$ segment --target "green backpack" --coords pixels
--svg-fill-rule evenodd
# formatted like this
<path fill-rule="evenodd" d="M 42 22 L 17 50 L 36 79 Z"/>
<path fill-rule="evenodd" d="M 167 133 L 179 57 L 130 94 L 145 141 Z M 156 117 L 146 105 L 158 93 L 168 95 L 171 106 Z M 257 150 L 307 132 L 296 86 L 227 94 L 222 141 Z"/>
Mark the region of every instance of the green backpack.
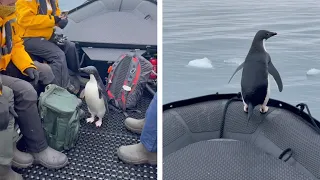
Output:
<path fill-rule="evenodd" d="M 80 109 L 81 104 L 82 106 L 82 101 L 74 95 L 70 93 L 65 89 L 53 84 L 51 84 L 46 87 L 45 92 L 40 93 L 38 108 L 39 108 L 40 116 L 43 120 L 43 124 L 44 130 L 46 137 L 49 146 L 59 151 L 69 150 L 74 147 L 79 137 L 80 119 L 82 119 L 84 115 L 84 111 Z"/>

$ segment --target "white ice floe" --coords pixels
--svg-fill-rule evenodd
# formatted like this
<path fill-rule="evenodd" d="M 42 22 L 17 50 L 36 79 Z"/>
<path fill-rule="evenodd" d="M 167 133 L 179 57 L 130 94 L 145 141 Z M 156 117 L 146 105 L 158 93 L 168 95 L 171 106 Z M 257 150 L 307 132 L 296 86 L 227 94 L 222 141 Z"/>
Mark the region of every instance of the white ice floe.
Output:
<path fill-rule="evenodd" d="M 320 74 L 320 70 L 318 69 L 313 68 L 309 70 L 308 70 L 306 74 L 310 76 L 316 75 Z"/>
<path fill-rule="evenodd" d="M 188 63 L 187 67 L 188 65 L 188 67 L 203 68 L 208 69 L 212 69 L 213 67 L 212 63 L 208 58 L 204 57 L 205 58 L 192 60 Z"/>

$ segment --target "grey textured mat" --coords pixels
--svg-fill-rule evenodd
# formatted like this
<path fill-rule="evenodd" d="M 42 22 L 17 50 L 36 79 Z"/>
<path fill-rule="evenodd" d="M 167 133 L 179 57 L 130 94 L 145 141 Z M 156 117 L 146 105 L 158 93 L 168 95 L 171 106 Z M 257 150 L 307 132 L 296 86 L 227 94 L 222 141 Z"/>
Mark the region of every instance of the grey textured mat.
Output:
<path fill-rule="evenodd" d="M 168 180 L 192 180 L 196 179 L 203 180 L 284 180 L 312 180 L 313 178 L 307 176 L 288 164 L 265 153 L 260 149 L 248 143 L 239 141 L 202 141 L 187 146 L 167 156 L 163 161 L 163 173 L 164 171 L 163 179 Z"/>

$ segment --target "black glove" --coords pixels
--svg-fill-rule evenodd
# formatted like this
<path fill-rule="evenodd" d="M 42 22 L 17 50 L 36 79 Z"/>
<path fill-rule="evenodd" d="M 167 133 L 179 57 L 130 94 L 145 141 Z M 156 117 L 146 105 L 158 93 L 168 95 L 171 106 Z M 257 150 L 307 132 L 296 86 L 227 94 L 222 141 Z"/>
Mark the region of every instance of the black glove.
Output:
<path fill-rule="evenodd" d="M 33 83 L 35 85 L 37 85 L 39 80 L 39 72 L 34 68 L 27 68 L 24 72 L 28 75 L 30 79 L 34 80 Z"/>
<path fill-rule="evenodd" d="M 63 29 L 67 26 L 68 22 L 68 20 L 66 17 L 65 19 L 61 19 L 57 24 L 57 26 L 61 28 L 62 29 Z"/>
<path fill-rule="evenodd" d="M 60 17 L 56 16 L 54 16 L 55 24 L 58 24 L 61 19 Z"/>

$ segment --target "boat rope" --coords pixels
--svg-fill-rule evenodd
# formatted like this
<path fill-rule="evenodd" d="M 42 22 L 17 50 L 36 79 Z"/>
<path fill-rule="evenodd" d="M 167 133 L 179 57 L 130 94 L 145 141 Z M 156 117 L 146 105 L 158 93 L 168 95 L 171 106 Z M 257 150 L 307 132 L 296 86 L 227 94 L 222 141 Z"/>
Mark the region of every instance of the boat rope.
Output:
<path fill-rule="evenodd" d="M 229 106 L 231 102 L 236 101 L 242 101 L 241 98 L 241 93 L 239 92 L 236 97 L 234 97 L 228 100 L 225 105 L 223 112 L 222 123 L 221 121 L 220 132 L 220 137 L 218 138 L 223 138 L 224 129 L 226 116 L 227 111 L 228 107 Z"/>
<path fill-rule="evenodd" d="M 296 107 L 300 107 L 300 111 L 303 112 L 305 107 L 307 111 L 307 112 L 312 124 L 317 132 L 320 134 L 320 129 L 318 125 L 316 123 L 314 119 L 311 114 L 311 113 L 307 104 L 303 103 L 300 103 L 296 105 Z"/>

